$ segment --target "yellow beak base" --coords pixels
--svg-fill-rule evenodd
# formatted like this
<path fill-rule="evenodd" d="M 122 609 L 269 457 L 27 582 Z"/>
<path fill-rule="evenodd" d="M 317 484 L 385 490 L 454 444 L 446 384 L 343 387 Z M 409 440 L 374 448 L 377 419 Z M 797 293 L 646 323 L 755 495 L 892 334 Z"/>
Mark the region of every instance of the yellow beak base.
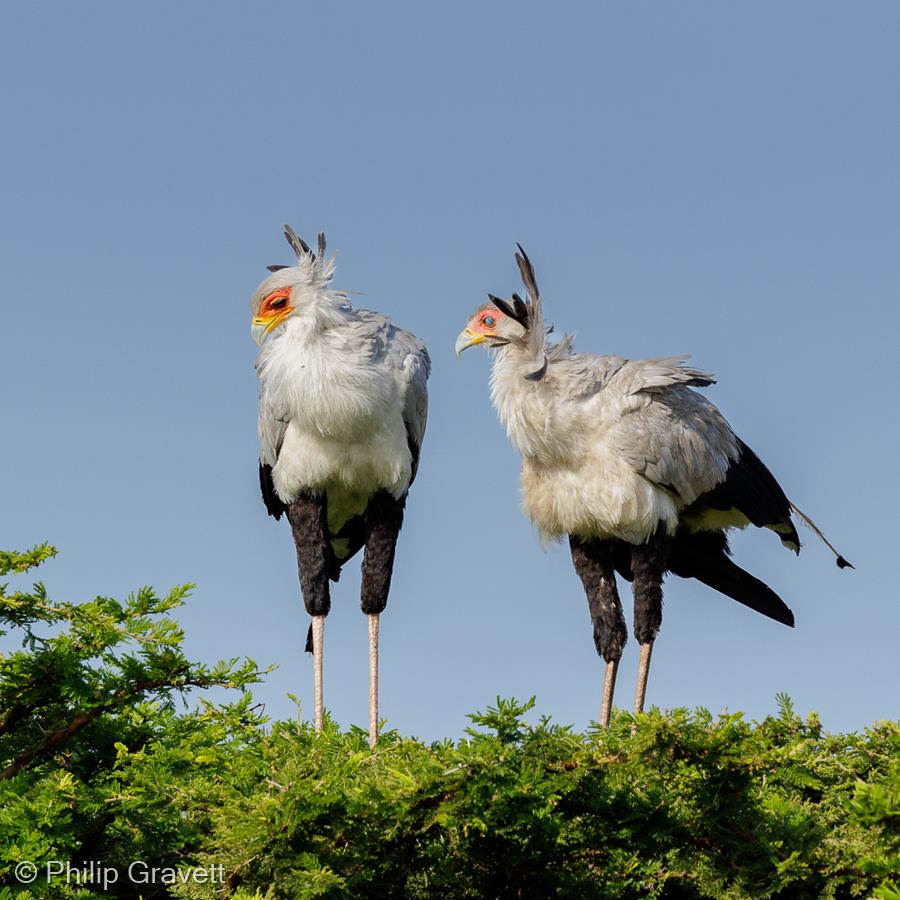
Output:
<path fill-rule="evenodd" d="M 252 318 L 251 323 L 251 331 L 256 342 L 260 345 L 267 335 L 285 319 L 292 310 L 289 308 L 278 312 L 275 316 L 257 317 Z"/>
<path fill-rule="evenodd" d="M 466 328 L 459 335 L 455 344 L 455 351 L 457 356 L 461 356 L 462 351 L 470 347 L 484 342 L 486 339 L 484 335 L 473 332 Z"/>

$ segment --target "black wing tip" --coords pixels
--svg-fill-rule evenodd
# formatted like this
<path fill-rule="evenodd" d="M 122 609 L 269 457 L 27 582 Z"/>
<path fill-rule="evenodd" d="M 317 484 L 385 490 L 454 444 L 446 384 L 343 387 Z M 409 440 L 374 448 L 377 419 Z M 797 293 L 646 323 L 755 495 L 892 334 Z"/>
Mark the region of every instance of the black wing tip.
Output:
<path fill-rule="evenodd" d="M 259 464 L 259 480 L 263 502 L 268 514 L 278 521 L 287 508 L 276 494 L 272 480 L 272 467 L 260 461 Z"/>
<path fill-rule="evenodd" d="M 849 568 L 855 570 L 855 566 L 848 561 L 842 556 L 838 555 L 836 561 L 837 566 L 841 569 Z"/>

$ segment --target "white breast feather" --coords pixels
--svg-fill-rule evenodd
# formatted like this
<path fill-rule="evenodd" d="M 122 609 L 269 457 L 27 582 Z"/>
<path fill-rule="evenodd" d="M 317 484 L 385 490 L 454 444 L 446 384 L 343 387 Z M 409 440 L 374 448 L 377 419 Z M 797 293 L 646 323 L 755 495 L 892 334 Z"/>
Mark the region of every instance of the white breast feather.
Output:
<path fill-rule="evenodd" d="M 719 482 L 737 450 L 732 432 L 716 409 L 699 395 L 685 387 L 673 388 L 699 398 L 701 423 L 691 422 L 694 400 L 686 401 L 686 416 L 660 430 L 658 447 L 641 434 L 643 417 L 653 400 L 650 394 L 634 393 L 627 380 L 635 377 L 629 370 L 616 377 L 625 360 L 610 358 L 611 381 L 600 375 L 592 388 L 587 374 L 575 388 L 566 382 L 567 372 L 551 365 L 544 380 L 534 383 L 523 379 L 523 371 L 532 369 L 534 361 L 518 361 L 512 353 L 499 353 L 494 363 L 491 381 L 492 400 L 509 437 L 523 457 L 521 480 L 523 510 L 534 522 L 543 538 L 550 541 L 571 534 L 583 537 L 616 538 L 632 543 L 645 542 L 663 522 L 671 534 L 675 531 L 686 494 L 690 499 Z M 679 472 L 686 483 L 677 485 L 684 494 L 674 493 L 641 472 Z M 701 446 L 700 433 L 712 426 L 718 443 Z"/>
<path fill-rule="evenodd" d="M 273 481 L 278 495 L 287 503 L 303 489 L 328 489 L 330 501 L 339 502 L 333 491 L 362 499 L 383 488 L 399 497 L 409 485 L 411 464 L 398 381 L 390 368 L 371 359 L 366 344 L 349 340 L 337 330 L 313 335 L 298 319 L 260 356 L 259 373 L 272 414 L 286 424 L 273 471 Z"/>

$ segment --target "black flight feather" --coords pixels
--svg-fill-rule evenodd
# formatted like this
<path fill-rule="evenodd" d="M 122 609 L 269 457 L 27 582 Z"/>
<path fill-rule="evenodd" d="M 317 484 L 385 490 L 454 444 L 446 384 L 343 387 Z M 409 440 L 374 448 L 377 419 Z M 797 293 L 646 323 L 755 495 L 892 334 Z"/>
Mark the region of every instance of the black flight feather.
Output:
<path fill-rule="evenodd" d="M 799 537 L 790 517 L 791 505 L 783 490 L 771 472 L 753 451 L 744 442 L 739 440 L 739 457 L 727 470 L 725 480 L 714 488 L 700 495 L 691 505 L 689 509 L 698 511 L 704 508 L 726 511 L 735 508 L 747 517 L 753 525 L 759 527 L 784 526 L 787 531 L 777 532 L 782 541 L 789 541 L 799 548 L 800 544 Z"/>
<path fill-rule="evenodd" d="M 278 496 L 275 490 L 272 478 L 272 466 L 259 462 L 259 478 L 261 491 L 264 504 L 269 515 L 273 516 L 276 520 L 280 520 L 281 516 L 286 510 L 286 506 Z"/>
<path fill-rule="evenodd" d="M 775 592 L 764 583 L 736 565 L 729 557 L 730 552 L 726 535 L 723 531 L 692 533 L 681 531 L 671 540 L 668 553 L 667 570 L 680 577 L 696 579 L 717 591 L 766 616 L 791 627 L 795 624 L 793 613 Z M 628 581 L 633 581 L 631 545 L 617 540 L 612 547 L 613 565 L 619 575 Z"/>
<path fill-rule="evenodd" d="M 409 486 L 411 486 L 415 480 L 417 473 L 420 455 L 420 446 L 416 441 L 410 429 L 407 427 L 407 443 L 411 456 L 411 472 Z"/>

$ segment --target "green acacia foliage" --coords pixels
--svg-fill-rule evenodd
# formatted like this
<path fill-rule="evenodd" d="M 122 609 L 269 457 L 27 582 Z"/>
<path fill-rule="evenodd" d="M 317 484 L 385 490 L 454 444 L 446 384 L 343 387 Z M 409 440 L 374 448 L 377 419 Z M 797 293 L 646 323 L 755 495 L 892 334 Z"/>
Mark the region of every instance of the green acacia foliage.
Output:
<path fill-rule="evenodd" d="M 464 741 L 427 746 L 394 733 L 384 734 L 375 753 L 368 749 L 363 731 L 340 732 L 332 723 L 319 738 L 305 724 L 278 723 L 242 761 L 257 771 L 229 793 L 218 813 L 206 860 L 222 862 L 241 889 L 274 897 L 436 897 L 709 898 L 900 897 L 890 880 L 900 873 L 900 726 L 884 723 L 861 735 L 825 736 L 814 716 L 802 722 L 782 697 L 780 714 L 754 726 L 735 714 L 715 718 L 705 711 L 649 712 L 632 735 L 633 717 L 620 712 L 608 731 L 580 735 L 545 721 L 530 726 L 523 718 L 530 705 L 498 700 L 496 708 L 472 717 L 477 726 Z M 212 896 L 197 889 L 187 895 Z"/>
<path fill-rule="evenodd" d="M 224 661 L 209 667 L 188 661 L 181 648 L 183 633 L 168 614 L 186 600 L 190 586 L 178 587 L 162 597 L 145 587 L 122 603 L 102 596 L 83 603 L 53 602 L 40 582 L 27 591 L 12 591 L 0 584 L 0 634 L 18 638 L 19 649 L 0 655 L 0 884 L 16 889 L 12 869 L 17 861 L 62 860 L 77 866 L 93 859 L 113 866 L 139 858 L 153 864 L 170 863 L 200 846 L 211 822 L 197 799 L 207 779 L 228 764 L 222 755 L 249 735 L 255 741 L 260 722 L 246 693 L 235 703 L 189 710 L 177 699 L 191 689 L 219 687 L 243 689 L 259 678 L 253 662 Z M 44 545 L 26 553 L 0 552 L 0 576 L 24 574 L 56 552 Z M 75 895 L 75 886 L 56 885 L 50 892 L 33 887 L 34 895 Z"/>
<path fill-rule="evenodd" d="M 71 884 L 17 886 L 10 870 L 17 859 L 59 859 L 122 866 L 135 859 L 166 866 L 222 865 L 226 885 L 155 888 L 156 896 L 263 898 L 756 898 L 873 897 L 900 900 L 900 723 L 879 723 L 861 734 L 829 735 L 814 716 L 801 720 L 782 696 L 779 713 L 755 725 L 736 715 L 654 710 L 637 720 L 619 711 L 608 730 L 578 734 L 545 720 L 530 722 L 532 703 L 505 701 L 478 715 L 464 740 L 427 744 L 387 731 L 373 752 L 360 728 L 342 732 L 330 719 L 322 736 L 301 720 L 265 723 L 256 715 L 246 691 L 237 702 L 187 710 L 172 703 L 179 690 L 221 684 L 243 689 L 256 675 L 253 665 L 196 666 L 181 656 L 179 631 L 166 614 L 184 595 L 141 592 L 122 605 L 103 599 L 76 606 L 50 603 L 38 585 L 30 593 L 2 594 L 1 623 L 23 635 L 23 650 L 0 658 L 0 767 L 13 773 L 0 778 L 0 900 L 16 896 L 98 896 Z M 22 572 L 50 552 L 41 547 L 29 555 L 0 555 L 2 572 Z M 137 889 L 120 884 L 104 896 L 134 897 Z M 66 734 L 47 747 L 48 735 Z"/>

